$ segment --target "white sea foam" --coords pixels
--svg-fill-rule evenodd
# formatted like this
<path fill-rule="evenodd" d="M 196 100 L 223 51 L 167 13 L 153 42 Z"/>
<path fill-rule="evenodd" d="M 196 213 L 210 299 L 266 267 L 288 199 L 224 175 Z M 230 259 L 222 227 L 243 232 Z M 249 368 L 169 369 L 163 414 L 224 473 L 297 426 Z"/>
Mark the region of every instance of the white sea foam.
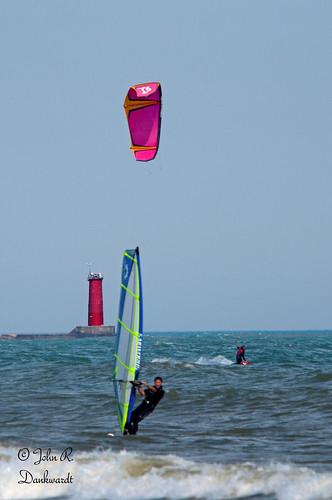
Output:
<path fill-rule="evenodd" d="M 152 363 L 163 364 L 168 364 L 172 366 L 179 366 L 191 368 L 194 366 L 193 364 L 175 359 L 173 358 L 162 357 L 160 358 L 156 358 L 152 359 Z"/>
<path fill-rule="evenodd" d="M 202 365 L 221 365 L 228 366 L 234 364 L 233 361 L 232 361 L 221 355 L 220 355 L 213 357 L 209 357 L 201 356 L 195 363 L 195 364 Z"/>
<path fill-rule="evenodd" d="M 129 499 L 147 499 L 158 498 L 181 499 L 192 498 L 221 499 L 264 494 L 274 494 L 280 500 L 299 500 L 328 499 L 332 498 L 332 473 L 318 473 L 310 469 L 289 464 L 274 463 L 263 465 L 248 463 L 228 465 L 219 464 L 197 463 L 173 455 L 159 456 L 148 456 L 127 452 L 98 451 L 74 454 L 74 462 L 48 462 L 46 466 L 33 466 L 32 463 L 19 462 L 16 449 L 0 448 L 0 499 L 7 500 L 52 498 L 63 495 L 72 500 Z M 73 477 L 73 483 L 60 485 L 54 484 L 18 484 L 19 472 L 23 467 L 31 471 L 38 478 L 47 467 L 50 477 L 64 477 L 70 472 Z"/>
<path fill-rule="evenodd" d="M 228 366 L 234 364 L 234 362 L 221 355 L 213 357 L 209 357 L 201 356 L 197 361 L 191 362 L 186 362 L 182 361 L 172 358 L 163 357 L 157 358 L 152 359 L 152 363 L 165 364 L 169 364 L 173 366 L 193 367 L 196 365 L 219 365 Z"/>
<path fill-rule="evenodd" d="M 163 357 L 161 358 L 156 358 L 152 359 L 152 363 L 169 363 L 171 360 L 169 358 Z"/>

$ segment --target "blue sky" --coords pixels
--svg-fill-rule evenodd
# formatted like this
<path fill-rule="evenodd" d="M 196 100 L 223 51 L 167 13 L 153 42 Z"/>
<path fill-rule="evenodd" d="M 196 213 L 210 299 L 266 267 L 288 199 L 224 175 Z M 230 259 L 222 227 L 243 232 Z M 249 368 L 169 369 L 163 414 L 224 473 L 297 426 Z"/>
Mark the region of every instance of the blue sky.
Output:
<path fill-rule="evenodd" d="M 2 277 L 0 331 L 69 331 L 74 325 L 87 323 L 87 262 L 94 262 L 93 270 L 104 273 L 105 322 L 115 322 L 123 249 L 141 246 L 146 330 L 332 328 L 332 253 L 331 138 L 332 38 L 330 26 L 332 4 L 324 1 L 192 1 L 144 2 L 32 1 L 1 1 L 0 6 L 0 122 L 1 228 L 0 267 Z M 135 162 L 129 150 L 129 137 L 122 104 L 129 85 L 153 80 L 161 82 L 164 96 L 161 144 L 157 159 L 148 165 Z"/>

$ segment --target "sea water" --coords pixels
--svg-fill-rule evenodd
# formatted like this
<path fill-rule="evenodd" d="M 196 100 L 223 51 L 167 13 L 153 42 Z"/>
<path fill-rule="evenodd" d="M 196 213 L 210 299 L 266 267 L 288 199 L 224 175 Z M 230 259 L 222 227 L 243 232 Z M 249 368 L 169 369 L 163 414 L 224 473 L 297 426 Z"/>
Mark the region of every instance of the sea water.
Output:
<path fill-rule="evenodd" d="M 114 338 L 62 340 L 9 340 L 0 342 L 0 499 L 7 499 L 194 499 L 332 499 L 332 332 L 257 332 L 173 332 L 145 334 L 140 378 L 151 382 L 155 376 L 163 376 L 166 395 L 152 415 L 141 422 L 138 435 L 123 437 L 120 433 L 116 417 L 112 381 Z M 234 365 L 236 346 L 245 343 L 247 358 L 255 363 L 247 366 Z M 67 478 L 67 482 L 32 482 L 45 477 L 46 470 L 49 480 Z"/>

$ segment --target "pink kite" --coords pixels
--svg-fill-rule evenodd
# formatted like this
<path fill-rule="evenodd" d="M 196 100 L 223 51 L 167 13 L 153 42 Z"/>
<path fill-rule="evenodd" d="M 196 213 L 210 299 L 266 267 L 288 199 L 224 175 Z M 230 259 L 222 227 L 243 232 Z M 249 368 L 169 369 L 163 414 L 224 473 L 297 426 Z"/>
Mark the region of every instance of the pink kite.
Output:
<path fill-rule="evenodd" d="M 127 118 L 132 144 L 130 148 L 133 152 L 136 160 L 141 161 L 149 161 L 154 159 L 158 151 L 161 123 L 161 87 L 159 82 L 150 82 L 131 86 L 125 98 L 124 106 Z"/>

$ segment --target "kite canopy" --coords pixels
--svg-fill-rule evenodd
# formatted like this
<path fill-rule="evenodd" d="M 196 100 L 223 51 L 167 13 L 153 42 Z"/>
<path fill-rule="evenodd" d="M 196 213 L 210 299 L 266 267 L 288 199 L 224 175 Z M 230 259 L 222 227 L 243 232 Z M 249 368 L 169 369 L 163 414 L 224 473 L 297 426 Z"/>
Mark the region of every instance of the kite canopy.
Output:
<path fill-rule="evenodd" d="M 130 87 L 125 99 L 124 106 L 128 122 L 132 145 L 130 149 L 133 151 L 136 160 L 141 161 L 149 161 L 154 159 L 158 151 L 161 123 L 161 87 L 159 82 L 150 82 L 148 83 L 138 84 Z"/>

